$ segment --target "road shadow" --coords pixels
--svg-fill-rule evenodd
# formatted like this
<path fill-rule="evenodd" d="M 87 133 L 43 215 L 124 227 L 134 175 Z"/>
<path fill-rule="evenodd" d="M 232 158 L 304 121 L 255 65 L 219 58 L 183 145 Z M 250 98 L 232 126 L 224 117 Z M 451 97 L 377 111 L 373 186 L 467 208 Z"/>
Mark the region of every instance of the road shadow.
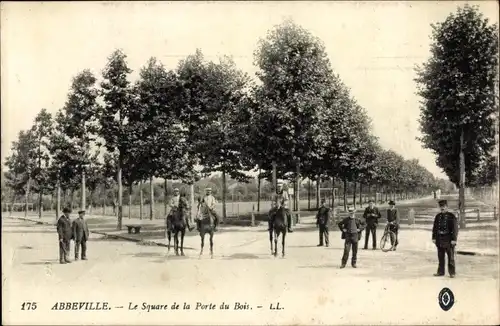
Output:
<path fill-rule="evenodd" d="M 52 260 L 37 261 L 33 262 L 27 262 L 21 263 L 24 265 L 30 265 L 35 266 L 48 265 L 59 264 L 59 260 L 52 259 Z"/>
<path fill-rule="evenodd" d="M 130 242 L 128 241 L 123 239 L 112 237 L 104 236 L 100 236 L 95 238 L 93 237 L 90 238 L 86 241 L 91 242 Z"/>
<path fill-rule="evenodd" d="M 130 256 L 136 258 L 143 258 L 160 257 L 165 256 L 166 253 L 160 252 L 141 252 L 139 253 L 127 253 L 122 255 L 126 256 Z"/>
<path fill-rule="evenodd" d="M 43 230 L 2 230 L 2 233 L 15 234 L 56 234 L 56 231 L 54 230 L 45 230 L 41 229 Z"/>
<path fill-rule="evenodd" d="M 29 246 L 20 246 L 16 249 L 29 250 L 34 249 L 33 247 Z"/>
<path fill-rule="evenodd" d="M 320 268 L 333 268 L 338 269 L 340 268 L 340 264 L 323 264 L 321 265 L 313 265 L 299 266 L 297 267 L 303 269 L 307 269 L 311 268 L 313 269 Z"/>
<path fill-rule="evenodd" d="M 325 246 L 309 245 L 292 245 L 287 247 L 292 248 L 321 248 Z"/>
<path fill-rule="evenodd" d="M 239 260 L 256 259 L 261 259 L 264 257 L 259 257 L 258 255 L 245 253 L 237 253 L 232 255 L 223 257 L 224 260 Z"/>

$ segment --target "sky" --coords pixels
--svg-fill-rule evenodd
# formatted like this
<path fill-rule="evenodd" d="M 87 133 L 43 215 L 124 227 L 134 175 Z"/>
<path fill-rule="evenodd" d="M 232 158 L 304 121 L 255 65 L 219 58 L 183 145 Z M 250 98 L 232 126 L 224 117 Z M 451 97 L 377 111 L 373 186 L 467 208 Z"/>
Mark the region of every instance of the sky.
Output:
<path fill-rule="evenodd" d="M 180 60 L 200 49 L 208 60 L 216 60 L 223 55 L 231 55 L 240 69 L 254 77 L 253 54 L 260 38 L 276 25 L 290 18 L 323 41 L 333 69 L 350 89 L 353 97 L 365 108 L 373 123 L 373 131 L 384 148 L 394 150 L 408 159 L 415 158 L 437 177 L 446 177 L 435 163 L 435 156 L 419 142 L 419 98 L 416 94 L 415 67 L 429 59 L 431 24 L 442 21 L 459 6 L 467 2 L 450 1 L 368 2 L 311 2 L 146 2 L 37 2 L 27 3 L 21 2 L 1 3 L 1 149 L 2 163 L 9 154 L 11 143 L 16 140 L 19 131 L 30 128 L 37 113 L 43 108 L 53 113 L 61 109 L 66 100 L 72 78 L 84 69 L 89 69 L 98 77 L 114 49 L 121 48 L 127 55 L 128 64 L 134 71 L 130 78 L 135 79 L 139 70 L 152 55 L 157 58 L 169 69 L 175 69 Z M 498 2 L 493 0 L 466 3 L 477 5 L 492 23 L 498 23 Z"/>

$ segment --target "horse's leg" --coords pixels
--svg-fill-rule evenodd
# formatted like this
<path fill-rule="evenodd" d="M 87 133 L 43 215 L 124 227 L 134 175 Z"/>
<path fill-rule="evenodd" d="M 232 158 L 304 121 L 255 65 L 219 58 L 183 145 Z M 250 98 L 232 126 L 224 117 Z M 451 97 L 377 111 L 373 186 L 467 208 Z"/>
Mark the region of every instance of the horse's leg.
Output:
<path fill-rule="evenodd" d="M 176 229 L 174 237 L 175 249 L 176 256 L 180 255 L 179 254 L 179 231 L 177 230 Z"/>
<path fill-rule="evenodd" d="M 209 237 L 210 243 L 210 253 L 212 260 L 213 258 L 213 241 L 214 233 L 213 229 L 210 233 L 210 239 Z"/>
<path fill-rule="evenodd" d="M 283 232 L 282 235 L 282 257 L 285 257 L 285 244 L 286 232 Z"/>
<path fill-rule="evenodd" d="M 271 228 L 269 232 L 269 236 L 270 244 L 271 253 L 273 256 L 273 232 L 274 232 L 272 228 Z"/>
<path fill-rule="evenodd" d="M 168 254 L 170 251 L 171 235 L 171 232 L 170 229 L 167 233 L 168 241 Z"/>
<path fill-rule="evenodd" d="M 201 243 L 200 258 L 203 253 L 204 244 L 205 232 L 202 230 L 200 234 L 201 239 Z"/>
<path fill-rule="evenodd" d="M 183 251 L 184 236 L 185 236 L 186 229 L 185 228 L 181 230 L 181 246 L 180 251 L 181 249 L 181 255 L 184 256 L 185 256 L 185 255 Z"/>
<path fill-rule="evenodd" d="M 277 254 L 277 246 L 278 238 L 280 234 L 280 232 L 279 231 L 275 231 L 274 238 L 274 250 L 273 254 L 276 258 Z"/>

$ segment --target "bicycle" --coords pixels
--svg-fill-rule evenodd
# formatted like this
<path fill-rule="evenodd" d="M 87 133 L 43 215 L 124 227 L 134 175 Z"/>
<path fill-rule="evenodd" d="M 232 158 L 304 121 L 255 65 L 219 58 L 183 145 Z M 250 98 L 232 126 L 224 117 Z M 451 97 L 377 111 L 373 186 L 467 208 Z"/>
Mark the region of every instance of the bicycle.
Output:
<path fill-rule="evenodd" d="M 391 224 L 387 223 L 384 230 L 380 243 L 380 248 L 383 252 L 387 252 L 393 250 L 395 246 L 396 241 L 396 235 L 390 228 Z M 391 243 L 391 239 L 393 240 Z M 389 247 L 385 246 L 388 245 Z"/>

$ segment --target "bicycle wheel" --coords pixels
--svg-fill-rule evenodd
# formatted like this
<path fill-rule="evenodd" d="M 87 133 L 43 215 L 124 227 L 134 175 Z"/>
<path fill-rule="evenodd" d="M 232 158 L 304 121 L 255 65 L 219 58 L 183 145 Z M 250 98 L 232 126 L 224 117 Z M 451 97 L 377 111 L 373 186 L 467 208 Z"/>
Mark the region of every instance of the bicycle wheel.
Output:
<path fill-rule="evenodd" d="M 394 246 L 395 245 L 391 245 L 391 236 L 394 240 L 395 239 L 395 235 L 394 232 L 387 230 L 389 231 L 384 232 L 380 242 L 380 247 L 383 252 L 387 252 L 392 250 Z"/>

